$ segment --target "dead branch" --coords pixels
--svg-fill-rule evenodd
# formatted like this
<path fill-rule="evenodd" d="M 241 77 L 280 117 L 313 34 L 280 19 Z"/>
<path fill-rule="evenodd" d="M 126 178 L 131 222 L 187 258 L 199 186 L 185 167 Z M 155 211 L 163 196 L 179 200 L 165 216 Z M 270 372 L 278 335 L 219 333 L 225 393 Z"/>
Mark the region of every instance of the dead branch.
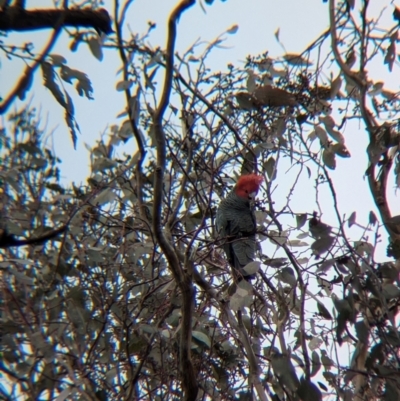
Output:
<path fill-rule="evenodd" d="M 104 32 L 106 35 L 112 33 L 110 16 L 105 9 L 96 10 L 86 9 L 64 9 L 26 10 L 16 6 L 4 8 L 0 13 L 0 30 L 7 31 L 26 31 L 55 28 L 61 17 L 63 20 L 63 26 L 74 27 L 82 27 L 93 28 L 99 33 Z"/>

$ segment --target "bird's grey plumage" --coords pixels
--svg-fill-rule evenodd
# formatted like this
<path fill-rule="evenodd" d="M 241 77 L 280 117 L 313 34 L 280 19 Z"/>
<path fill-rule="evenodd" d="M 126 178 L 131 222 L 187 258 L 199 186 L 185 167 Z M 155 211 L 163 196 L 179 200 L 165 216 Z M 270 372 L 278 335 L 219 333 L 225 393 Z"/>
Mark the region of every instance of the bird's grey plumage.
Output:
<path fill-rule="evenodd" d="M 256 233 L 256 221 L 250 200 L 239 196 L 232 190 L 226 198 L 222 200 L 217 211 L 215 223 L 219 238 L 223 241 L 223 248 L 227 256 L 229 264 L 243 276 L 247 275 L 243 268 L 254 259 L 256 248 L 255 231 Z"/>

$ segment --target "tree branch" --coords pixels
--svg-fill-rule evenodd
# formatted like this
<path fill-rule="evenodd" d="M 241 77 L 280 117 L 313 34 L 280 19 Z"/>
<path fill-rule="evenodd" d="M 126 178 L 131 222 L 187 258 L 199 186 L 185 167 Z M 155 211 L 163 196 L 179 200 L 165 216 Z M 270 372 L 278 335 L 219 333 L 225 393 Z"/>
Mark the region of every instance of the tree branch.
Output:
<path fill-rule="evenodd" d="M 113 32 L 111 28 L 111 20 L 108 13 L 105 9 L 96 10 L 86 9 L 61 9 L 29 10 L 22 9 L 19 7 L 8 7 L 0 11 L 0 30 L 9 31 L 29 31 L 41 29 L 57 28 L 59 19 L 62 18 L 63 20 L 62 26 L 79 27 L 89 27 L 93 28 L 99 33 L 103 32 L 108 35 Z"/>
<path fill-rule="evenodd" d="M 129 117 L 130 124 L 139 150 L 139 159 L 135 167 L 135 172 L 137 195 L 138 201 L 139 213 L 142 219 L 147 222 L 148 221 L 147 214 L 147 210 L 144 204 L 143 181 L 142 176 L 143 178 L 142 168 L 143 162 L 146 156 L 146 150 L 139 130 L 136 122 L 132 116 L 130 101 L 132 97 L 130 89 L 128 88 L 124 90 L 126 101 L 126 106 Z M 119 16 L 119 0 L 115 0 L 114 9 L 114 16 L 117 40 L 119 54 L 122 61 L 124 80 L 128 82 L 129 76 L 128 67 L 129 63 L 125 51 L 123 44 L 122 27 L 128 5 L 131 1 L 126 2 L 120 17 Z"/>
<path fill-rule="evenodd" d="M 154 117 L 154 124 L 157 152 L 157 163 L 155 171 L 154 194 L 153 221 L 153 230 L 156 238 L 161 248 L 167 259 L 170 268 L 182 292 L 183 301 L 181 310 L 182 314 L 180 337 L 180 372 L 182 379 L 182 385 L 185 395 L 185 401 L 195 401 L 198 393 L 198 385 L 191 357 L 192 319 L 195 292 L 192 282 L 192 276 L 183 272 L 177 255 L 172 244 L 167 238 L 161 224 L 163 185 L 164 174 L 166 162 L 166 142 L 165 133 L 163 129 L 163 117 L 169 102 L 172 85 L 173 72 L 174 68 L 174 52 L 176 36 L 176 24 L 183 12 L 195 4 L 195 0 L 182 0 L 174 10 L 169 18 L 167 46 L 166 51 L 166 68 L 165 73 L 164 86 L 159 106 L 155 112 Z"/>

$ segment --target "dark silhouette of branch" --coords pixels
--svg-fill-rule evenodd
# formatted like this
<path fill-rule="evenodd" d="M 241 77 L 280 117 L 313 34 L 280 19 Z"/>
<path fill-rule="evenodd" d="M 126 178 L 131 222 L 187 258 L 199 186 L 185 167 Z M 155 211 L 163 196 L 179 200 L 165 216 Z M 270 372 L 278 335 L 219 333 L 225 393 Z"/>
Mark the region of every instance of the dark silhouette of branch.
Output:
<path fill-rule="evenodd" d="M 144 204 L 144 193 L 143 188 L 144 186 L 142 177 L 143 175 L 142 166 L 147 153 L 143 141 L 142 137 L 138 128 L 137 123 L 133 117 L 131 112 L 129 112 L 129 119 L 139 152 L 139 159 L 136 164 L 135 171 L 135 176 L 137 184 L 137 192 L 139 212 L 142 219 L 146 221 L 148 220 L 146 211 L 146 207 Z M 119 1 L 115 0 L 114 9 L 116 34 L 118 46 L 118 51 L 122 62 L 123 68 L 124 80 L 129 81 L 129 63 L 124 46 L 123 40 L 122 29 L 123 23 L 128 6 L 133 1 L 127 1 L 124 6 L 120 17 L 119 14 Z M 127 108 L 129 107 L 132 96 L 130 88 L 126 88 L 124 92 L 126 100 Z"/>
<path fill-rule="evenodd" d="M 63 227 L 53 230 L 39 237 L 33 238 L 21 239 L 17 239 L 14 235 L 10 234 L 4 229 L 0 229 L 0 248 L 7 248 L 15 246 L 38 245 L 43 243 L 49 240 L 53 239 L 66 230 L 67 226 L 63 226 Z"/>
<path fill-rule="evenodd" d="M 84 9 L 56 9 L 34 10 L 26 10 L 16 6 L 4 8 L 0 13 L 0 30 L 7 31 L 28 31 L 42 29 L 56 28 L 60 17 L 63 21 L 62 26 L 77 27 L 84 27 L 93 28 L 99 33 L 103 32 L 108 35 L 112 32 L 111 25 L 111 20 L 107 11 L 103 9 L 98 10 Z"/>
<path fill-rule="evenodd" d="M 183 12 L 196 3 L 195 0 L 183 0 L 174 10 L 169 18 L 168 29 L 168 34 L 166 54 L 166 65 L 164 86 L 159 106 L 154 115 L 154 120 L 155 136 L 157 145 L 157 163 L 155 171 L 154 196 L 153 228 L 155 236 L 161 248 L 167 259 L 170 268 L 182 292 L 183 303 L 182 304 L 182 316 L 180 336 L 180 372 L 186 401 L 192 401 L 196 400 L 198 389 L 198 384 L 191 357 L 192 319 L 195 293 L 193 285 L 191 272 L 183 272 L 177 255 L 171 242 L 168 240 L 162 227 L 161 214 L 162 216 L 162 200 L 165 168 L 166 164 L 166 142 L 165 133 L 163 129 L 163 117 L 169 102 L 172 85 L 174 66 L 174 52 L 176 36 L 176 24 Z"/>

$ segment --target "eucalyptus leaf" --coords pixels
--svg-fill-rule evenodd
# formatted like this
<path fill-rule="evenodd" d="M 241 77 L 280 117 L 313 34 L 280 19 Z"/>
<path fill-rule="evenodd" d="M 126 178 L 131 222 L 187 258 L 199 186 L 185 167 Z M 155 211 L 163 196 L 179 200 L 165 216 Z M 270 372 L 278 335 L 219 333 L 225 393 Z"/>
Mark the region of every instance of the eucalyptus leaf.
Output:
<path fill-rule="evenodd" d="M 199 331 L 194 330 L 192 333 L 193 338 L 205 345 L 209 348 L 211 348 L 211 341 L 209 337 L 204 333 Z"/>

